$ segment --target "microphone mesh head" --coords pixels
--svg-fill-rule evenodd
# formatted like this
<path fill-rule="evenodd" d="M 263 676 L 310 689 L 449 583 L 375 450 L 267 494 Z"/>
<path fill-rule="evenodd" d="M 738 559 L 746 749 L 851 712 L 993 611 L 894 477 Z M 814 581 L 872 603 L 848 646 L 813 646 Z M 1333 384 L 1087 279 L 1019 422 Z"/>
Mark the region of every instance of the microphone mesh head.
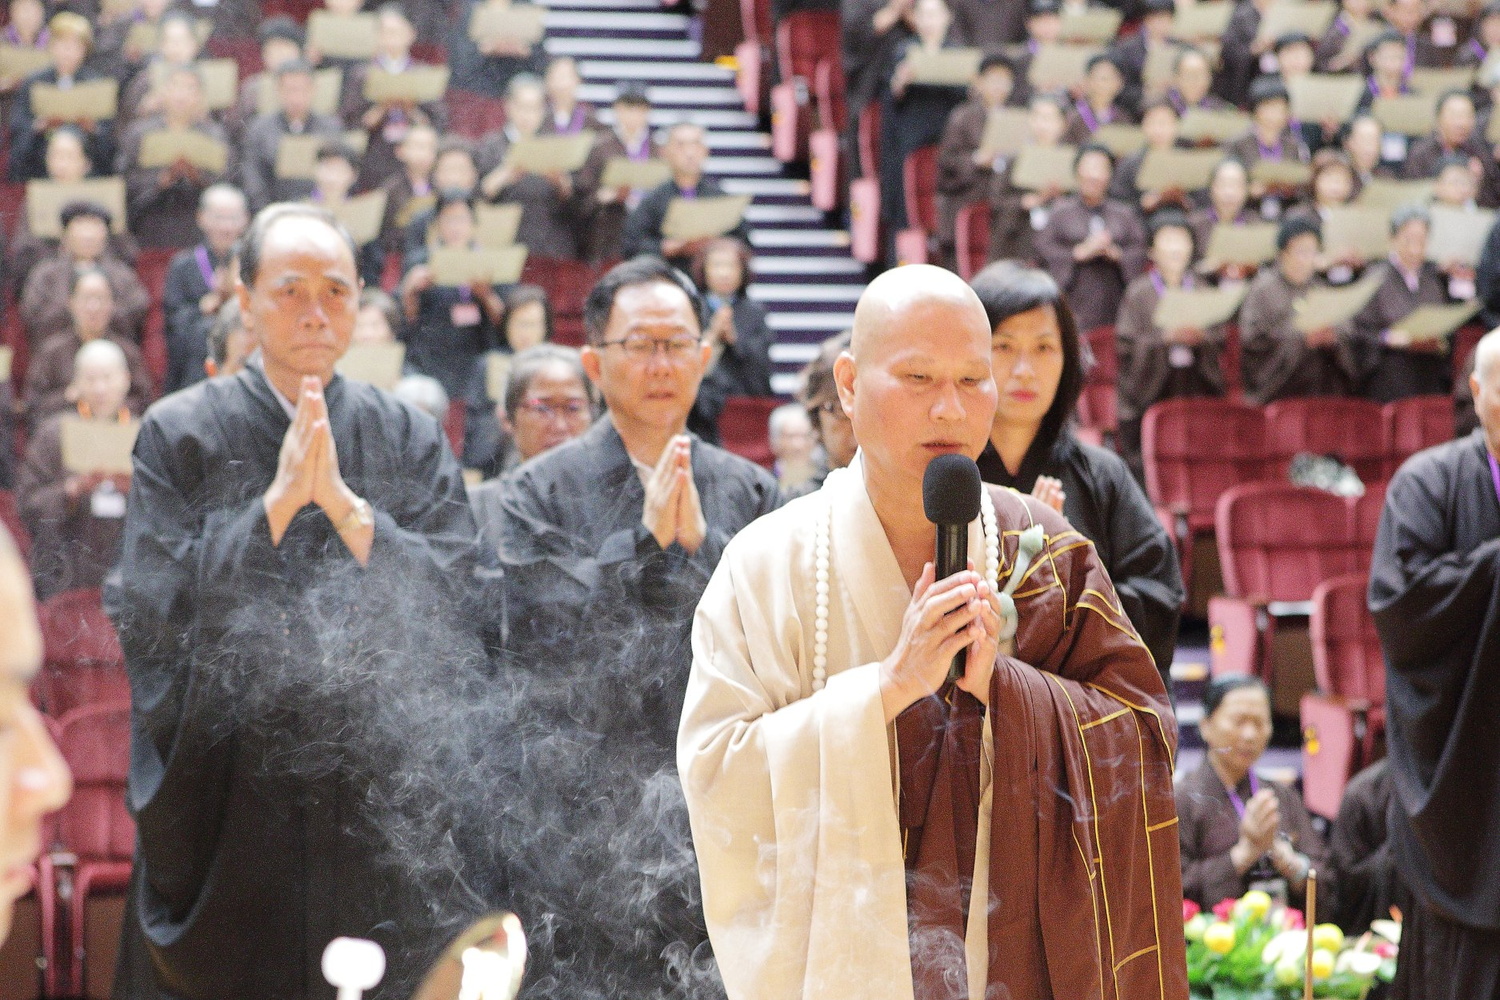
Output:
<path fill-rule="evenodd" d="M 970 523 L 979 515 L 982 485 L 979 471 L 974 460 L 960 454 L 943 454 L 934 458 L 926 468 L 923 481 L 923 502 L 925 515 L 930 522 L 941 525 L 961 525 Z"/>

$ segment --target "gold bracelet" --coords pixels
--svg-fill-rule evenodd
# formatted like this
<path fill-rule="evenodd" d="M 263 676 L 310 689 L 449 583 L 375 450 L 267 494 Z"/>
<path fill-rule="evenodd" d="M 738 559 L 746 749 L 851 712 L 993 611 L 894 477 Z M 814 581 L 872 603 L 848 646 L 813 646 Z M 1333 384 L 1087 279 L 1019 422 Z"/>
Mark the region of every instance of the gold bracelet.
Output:
<path fill-rule="evenodd" d="M 360 527 L 365 527 L 373 524 L 373 513 L 367 501 L 357 497 L 351 509 L 335 526 L 336 533 L 340 535 L 353 528 Z"/>

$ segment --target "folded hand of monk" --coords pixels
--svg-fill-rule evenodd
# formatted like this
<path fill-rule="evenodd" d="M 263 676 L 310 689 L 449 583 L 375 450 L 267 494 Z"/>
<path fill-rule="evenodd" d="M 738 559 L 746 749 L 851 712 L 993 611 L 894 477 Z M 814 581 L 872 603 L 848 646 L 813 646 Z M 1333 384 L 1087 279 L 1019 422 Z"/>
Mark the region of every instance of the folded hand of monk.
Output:
<path fill-rule="evenodd" d="M 919 699 L 933 694 L 945 683 L 952 659 L 966 648 L 970 649 L 967 668 L 959 686 L 985 702 L 998 646 L 999 614 L 997 599 L 985 581 L 971 568 L 937 582 L 933 565 L 928 563 L 918 581 L 902 622 L 901 634 L 893 651 L 880 665 L 880 683 L 884 713 L 887 723 Z"/>

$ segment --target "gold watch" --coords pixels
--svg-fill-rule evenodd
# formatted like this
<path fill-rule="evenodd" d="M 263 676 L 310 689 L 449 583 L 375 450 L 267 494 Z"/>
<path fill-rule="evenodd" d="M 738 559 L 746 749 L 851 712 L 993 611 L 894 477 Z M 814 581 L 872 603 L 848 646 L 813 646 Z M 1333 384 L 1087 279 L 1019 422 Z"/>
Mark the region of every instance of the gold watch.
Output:
<path fill-rule="evenodd" d="M 336 533 L 340 535 L 354 528 L 364 528 L 373 525 L 374 521 L 373 511 L 369 503 L 362 498 L 356 498 L 350 512 L 335 525 Z"/>

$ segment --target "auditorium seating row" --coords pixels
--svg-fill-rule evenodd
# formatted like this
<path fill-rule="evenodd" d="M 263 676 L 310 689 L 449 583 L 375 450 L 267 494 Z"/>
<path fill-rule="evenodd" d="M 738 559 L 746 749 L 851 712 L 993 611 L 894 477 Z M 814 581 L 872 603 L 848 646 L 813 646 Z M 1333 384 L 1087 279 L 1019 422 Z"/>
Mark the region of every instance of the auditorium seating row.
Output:
<path fill-rule="evenodd" d="M 0 950 L 0 996 L 5 1000 L 30 1000 L 35 997 L 108 998 L 112 983 L 126 888 L 130 877 L 135 838 L 134 824 L 125 805 L 130 719 L 129 705 L 117 701 L 81 706 L 58 718 L 45 719 L 73 775 L 74 793 L 68 804 L 44 823 L 45 850 L 35 869 L 35 888 L 17 903 L 11 934 Z"/>

